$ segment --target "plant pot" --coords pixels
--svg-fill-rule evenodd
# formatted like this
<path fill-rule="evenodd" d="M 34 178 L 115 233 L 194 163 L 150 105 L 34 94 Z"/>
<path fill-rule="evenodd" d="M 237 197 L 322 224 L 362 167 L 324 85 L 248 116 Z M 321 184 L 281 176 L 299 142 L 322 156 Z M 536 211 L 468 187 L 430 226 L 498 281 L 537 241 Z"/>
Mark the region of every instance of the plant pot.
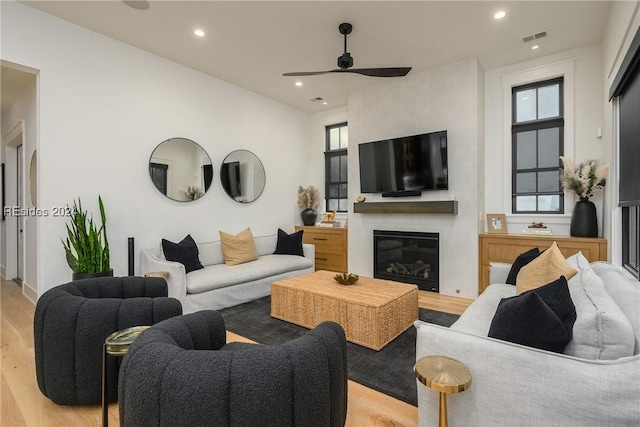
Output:
<path fill-rule="evenodd" d="M 304 210 L 301 213 L 301 217 L 304 225 L 307 226 L 314 226 L 317 218 L 317 212 L 313 209 L 309 208 Z"/>
<path fill-rule="evenodd" d="M 113 275 L 113 269 L 111 268 L 107 270 L 99 273 L 72 273 L 72 281 L 90 278 L 103 277 L 112 277 Z"/>
<path fill-rule="evenodd" d="M 586 199 L 580 199 L 574 207 L 571 220 L 570 231 L 570 235 L 576 237 L 597 237 L 598 235 L 597 212 L 594 203 Z"/>

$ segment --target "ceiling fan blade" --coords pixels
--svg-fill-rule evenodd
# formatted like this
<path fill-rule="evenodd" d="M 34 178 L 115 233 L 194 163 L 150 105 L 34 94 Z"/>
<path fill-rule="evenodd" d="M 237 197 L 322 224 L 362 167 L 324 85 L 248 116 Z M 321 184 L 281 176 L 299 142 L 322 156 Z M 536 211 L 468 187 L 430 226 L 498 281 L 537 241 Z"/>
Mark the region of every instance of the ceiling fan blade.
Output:
<path fill-rule="evenodd" d="M 390 67 L 388 68 L 374 68 L 352 69 L 353 68 L 345 69 L 336 69 L 324 71 L 304 72 L 296 72 L 284 73 L 283 76 L 307 76 L 320 75 L 330 73 L 355 73 L 367 76 L 376 77 L 399 77 L 406 76 L 413 67 Z"/>
<path fill-rule="evenodd" d="M 301 72 L 295 72 L 283 73 L 282 76 L 309 76 L 326 74 L 332 72 L 337 71 L 335 70 L 330 70 L 328 71 L 321 71 Z"/>
<path fill-rule="evenodd" d="M 390 67 L 388 68 L 367 68 L 357 69 L 335 70 L 332 71 L 336 72 L 346 72 L 355 73 L 367 76 L 376 77 L 399 77 L 406 76 L 413 67 Z"/>

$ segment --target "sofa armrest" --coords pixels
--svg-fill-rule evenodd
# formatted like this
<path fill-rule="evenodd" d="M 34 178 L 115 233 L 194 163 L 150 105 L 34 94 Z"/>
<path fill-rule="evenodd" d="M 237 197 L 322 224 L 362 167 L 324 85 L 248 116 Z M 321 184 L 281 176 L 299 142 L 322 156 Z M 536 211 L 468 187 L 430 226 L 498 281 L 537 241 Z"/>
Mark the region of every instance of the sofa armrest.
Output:
<path fill-rule="evenodd" d="M 166 279 L 168 291 L 168 296 L 182 300 L 187 296 L 187 288 L 186 271 L 184 265 L 178 262 L 169 261 L 161 259 L 153 253 L 153 249 L 142 249 L 140 255 L 140 275 L 153 272 L 168 272 Z"/>
<path fill-rule="evenodd" d="M 640 382 L 637 374 L 640 370 L 640 355 L 609 361 L 587 360 L 536 349 L 491 338 L 477 336 L 422 322 L 417 320 L 416 359 L 429 355 L 442 355 L 451 357 L 463 363 L 471 370 L 472 384 L 468 391 L 448 397 L 449 418 L 459 425 L 495 425 L 530 426 L 553 425 L 571 426 L 634 425 L 640 417 Z M 418 382 L 418 402 L 420 427 L 435 426 L 438 421 L 438 394 Z"/>
<path fill-rule="evenodd" d="M 494 262 L 490 262 L 489 284 L 501 283 L 502 284 L 506 283 L 507 278 L 511 268 L 511 264 L 506 263 Z"/>
<path fill-rule="evenodd" d="M 309 259 L 313 263 L 312 267 L 314 272 L 315 268 L 315 245 L 311 244 L 307 244 L 303 243 L 303 253 L 305 258 Z"/>

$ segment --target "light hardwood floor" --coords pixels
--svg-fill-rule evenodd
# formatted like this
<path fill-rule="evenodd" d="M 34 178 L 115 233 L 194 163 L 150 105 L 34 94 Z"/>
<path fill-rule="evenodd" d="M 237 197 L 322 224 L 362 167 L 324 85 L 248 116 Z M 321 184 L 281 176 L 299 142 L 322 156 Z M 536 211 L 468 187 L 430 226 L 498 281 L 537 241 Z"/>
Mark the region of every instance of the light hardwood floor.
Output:
<path fill-rule="evenodd" d="M 41 394 L 37 385 L 35 371 L 33 333 L 33 323 L 34 305 L 23 296 L 20 286 L 13 282 L 2 280 L 0 299 L 0 365 L 1 369 L 0 384 L 0 427 L 39 426 L 101 426 L 101 406 L 60 406 L 55 404 Z M 349 380 L 347 426 L 352 427 L 408 427 L 417 425 L 418 412 L 417 408 Z M 451 297 L 421 291 L 419 297 L 419 306 L 460 315 L 473 300 Z M 109 417 L 110 425 L 117 426 L 119 417 L 117 403 L 112 403 L 109 407 Z M 228 333 L 228 341 L 250 341 L 232 333 Z"/>

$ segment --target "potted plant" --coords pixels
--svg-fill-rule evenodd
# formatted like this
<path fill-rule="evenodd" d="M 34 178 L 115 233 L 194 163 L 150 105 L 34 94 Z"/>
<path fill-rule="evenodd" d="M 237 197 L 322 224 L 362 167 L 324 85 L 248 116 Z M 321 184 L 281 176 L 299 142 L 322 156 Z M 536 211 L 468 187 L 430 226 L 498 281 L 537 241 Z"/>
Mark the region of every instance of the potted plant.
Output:
<path fill-rule="evenodd" d="M 99 195 L 98 200 L 101 219 L 101 224 L 99 228 L 87 211 L 83 210 L 80 198 L 74 201 L 72 207 L 68 208 L 71 220 L 67 227 L 67 239 L 62 241 L 66 255 L 66 260 L 73 273 L 73 280 L 92 277 L 113 276 L 113 270 L 110 266 L 110 259 L 109 248 L 106 230 L 106 217 L 103 202 Z"/>
<path fill-rule="evenodd" d="M 603 189 L 606 184 L 606 179 L 609 169 L 609 165 L 598 165 L 597 161 L 591 160 L 575 165 L 571 159 L 562 155 L 560 158 L 563 165 L 561 177 L 561 181 L 563 189 L 572 191 L 578 196 L 579 200 L 575 205 L 572 215 L 570 229 L 570 235 L 580 237 L 598 237 L 598 231 L 596 207 L 589 199 L 593 196 L 595 192 Z"/>

